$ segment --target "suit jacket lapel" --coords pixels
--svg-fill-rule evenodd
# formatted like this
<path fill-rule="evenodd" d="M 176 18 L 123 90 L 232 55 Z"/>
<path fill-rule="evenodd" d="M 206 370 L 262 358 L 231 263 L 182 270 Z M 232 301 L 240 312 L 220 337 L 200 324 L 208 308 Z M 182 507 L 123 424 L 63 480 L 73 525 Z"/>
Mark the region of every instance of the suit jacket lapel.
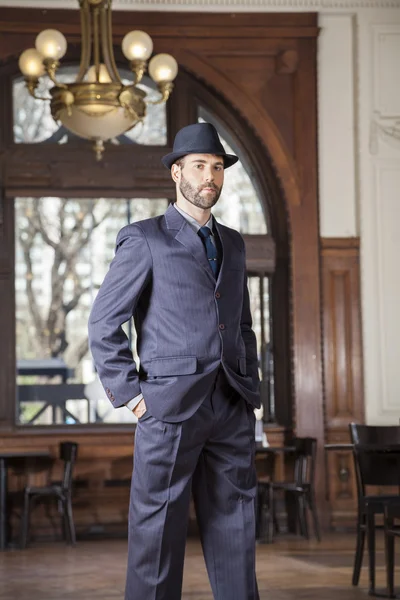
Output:
<path fill-rule="evenodd" d="M 206 254 L 206 252 L 203 243 L 198 235 L 194 231 L 187 221 L 185 219 L 182 228 L 176 233 L 175 239 L 179 242 L 192 254 L 195 259 L 203 268 L 215 286 L 215 279 L 210 267 Z"/>
<path fill-rule="evenodd" d="M 202 267 L 215 287 L 215 279 L 210 267 L 202 240 L 200 238 L 195 232 L 183 216 L 171 205 L 167 210 L 165 214 L 165 217 L 168 229 L 175 232 L 175 239 L 185 247 L 192 255 L 198 264 Z"/>
<path fill-rule="evenodd" d="M 214 217 L 214 225 L 217 231 L 220 241 L 222 253 L 222 260 L 217 281 L 217 286 L 219 285 L 224 274 L 227 270 L 231 262 L 232 257 L 235 254 L 236 248 L 232 247 L 232 243 L 228 234 L 224 228 L 217 222 Z"/>

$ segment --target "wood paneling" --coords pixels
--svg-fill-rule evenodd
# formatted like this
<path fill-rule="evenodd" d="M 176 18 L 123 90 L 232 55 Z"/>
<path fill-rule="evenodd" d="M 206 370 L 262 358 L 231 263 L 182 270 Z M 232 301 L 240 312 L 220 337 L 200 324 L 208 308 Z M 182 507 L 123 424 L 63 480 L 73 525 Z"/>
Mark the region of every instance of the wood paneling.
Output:
<path fill-rule="evenodd" d="M 10 151 L 7 158 L 4 183 L 7 197 L 11 198 L 26 195 L 38 197 L 51 193 L 63 197 L 96 195 L 100 194 L 105 197 L 130 197 L 133 191 L 137 195 L 144 194 L 148 197 L 171 197 L 174 193 L 173 183 L 167 170 L 160 168 L 161 158 L 166 152 L 165 147 L 151 147 L 151 149 L 130 145 L 107 149 L 103 160 L 97 162 L 90 143 L 67 143 L 58 147 L 55 157 L 53 144 L 43 145 L 38 153 L 37 145 L 14 145 Z"/>
<path fill-rule="evenodd" d="M 246 265 L 248 271 L 256 273 L 266 273 L 273 274 L 276 269 L 276 252 L 275 243 L 271 235 L 244 235 L 243 237 L 245 242 L 246 250 Z"/>
<path fill-rule="evenodd" d="M 329 496 L 330 512 L 330 524 L 332 528 L 354 527 L 356 522 L 357 514 L 357 491 L 353 455 L 351 451 L 345 451 L 333 450 L 327 452 L 327 483 Z M 343 435 L 343 439 L 347 436 Z"/>
<path fill-rule="evenodd" d="M 322 239 L 322 263 L 324 352 L 326 440 L 330 443 L 350 442 L 348 426 L 350 422 L 364 422 L 362 353 L 359 251 L 359 238 Z M 352 453 L 344 451 L 329 451 L 327 463 L 332 525 L 338 525 L 354 521 L 357 503 L 355 478 Z"/>
<path fill-rule="evenodd" d="M 15 346 L 15 315 L 14 278 L 14 213 L 12 204 L 3 200 L 2 211 L 4 222 L 0 226 L 0 353 L 0 392 L 3 396 L 3 401 L 0 401 L 0 431 L 12 429 L 14 425 L 15 411 L 15 375 L 16 369 Z"/>
<path fill-rule="evenodd" d="M 328 430 L 345 430 L 351 420 L 362 421 L 363 417 L 361 323 L 359 255 L 358 240 L 322 240 L 322 246 L 324 350 L 326 424 Z"/>
<path fill-rule="evenodd" d="M 0 449 L 20 451 L 27 449 L 50 452 L 54 463 L 51 470 L 51 480 L 61 480 L 63 464 L 58 458 L 59 442 L 73 440 L 79 444 L 77 461 L 74 474 L 74 493 L 73 497 L 74 515 L 78 534 L 126 532 L 129 505 L 130 481 L 133 466 L 134 444 L 134 426 L 118 433 L 103 426 L 88 428 L 85 433 L 73 432 L 64 427 L 64 432 L 52 433 L 43 428 L 21 429 L 16 432 L 4 433 L 0 436 Z M 40 470 L 40 460 L 29 470 L 9 473 L 8 482 L 10 492 L 21 491 L 25 485 L 45 485 L 48 475 L 48 469 Z M 53 535 L 55 525 L 58 532 L 59 522 L 54 504 L 53 510 L 47 511 L 39 509 L 32 514 L 33 533 L 42 536 Z M 284 442 L 284 433 L 281 427 L 269 427 L 268 432 L 268 440 L 271 446 L 281 446 Z M 277 464 L 277 478 L 283 478 L 283 463 L 279 460 Z M 19 526 L 19 520 L 13 517 L 13 528 L 16 536 Z M 192 507 L 190 518 L 194 519 L 194 512 Z M 262 472 L 262 459 L 258 463 Z"/>

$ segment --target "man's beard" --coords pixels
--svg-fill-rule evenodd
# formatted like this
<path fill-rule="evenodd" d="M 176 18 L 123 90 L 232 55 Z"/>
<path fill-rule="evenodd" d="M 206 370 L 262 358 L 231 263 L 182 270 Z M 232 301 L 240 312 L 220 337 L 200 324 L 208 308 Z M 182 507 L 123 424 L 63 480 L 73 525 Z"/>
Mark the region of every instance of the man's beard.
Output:
<path fill-rule="evenodd" d="M 206 184 L 201 186 L 197 188 L 191 185 L 187 179 L 186 180 L 182 174 L 180 185 L 179 187 L 180 191 L 186 200 L 196 206 L 203 209 L 208 209 L 213 207 L 217 202 L 220 196 L 222 189 L 222 185 L 220 189 L 213 183 Z M 201 191 L 206 188 L 211 188 L 215 190 L 215 194 L 206 195 L 202 195 Z"/>

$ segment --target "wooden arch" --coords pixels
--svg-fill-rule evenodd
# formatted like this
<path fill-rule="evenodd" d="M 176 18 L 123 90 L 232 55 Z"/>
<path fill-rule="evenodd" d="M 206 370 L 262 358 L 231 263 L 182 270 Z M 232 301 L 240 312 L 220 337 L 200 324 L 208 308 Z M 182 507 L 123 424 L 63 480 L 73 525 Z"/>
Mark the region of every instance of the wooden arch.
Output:
<path fill-rule="evenodd" d="M 184 109 L 180 106 L 174 107 L 173 113 L 179 122 L 174 124 L 175 130 L 197 120 L 197 107 L 203 107 L 213 115 L 232 140 L 238 149 L 262 203 L 268 226 L 268 236 L 257 236 L 245 235 L 248 256 L 259 256 L 259 252 L 274 254 L 272 271 L 269 267 L 265 272 L 273 275 L 271 306 L 273 315 L 272 324 L 273 351 L 280 359 L 275 365 L 275 396 L 276 400 L 275 415 L 278 425 L 292 428 L 292 409 L 293 405 L 291 367 L 293 355 L 290 339 L 291 316 L 289 308 L 290 287 L 289 272 L 289 216 L 285 199 L 269 153 L 262 142 L 249 127 L 246 121 L 225 96 L 209 86 L 206 78 L 182 70 L 176 86 L 190 91 Z M 179 103 L 183 102 L 180 95 Z"/>

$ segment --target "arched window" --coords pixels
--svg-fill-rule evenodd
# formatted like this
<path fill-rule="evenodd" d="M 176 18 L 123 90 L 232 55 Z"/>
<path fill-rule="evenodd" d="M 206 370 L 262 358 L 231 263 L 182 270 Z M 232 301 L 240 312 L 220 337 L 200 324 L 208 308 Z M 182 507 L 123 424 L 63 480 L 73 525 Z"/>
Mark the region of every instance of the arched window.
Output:
<path fill-rule="evenodd" d="M 42 425 L 89 423 L 132 422 L 134 418 L 130 411 L 114 411 L 97 378 L 88 346 L 87 324 L 92 302 L 113 258 L 117 233 L 127 223 L 163 214 L 168 206 L 168 199 L 146 198 L 59 197 L 50 195 L 45 197 L 15 197 L 15 240 L 16 340 L 18 399 L 17 417 L 19 424 Z M 18 77 L 13 80 L 13 122 L 14 142 L 18 144 L 88 144 L 52 119 L 49 103 L 34 99 L 27 91 L 23 78 Z M 131 144 L 146 146 L 161 146 L 167 143 L 166 104 L 155 105 L 149 104 L 147 118 L 131 130 L 111 141 L 116 145 Z M 62 82 L 73 81 L 77 72 L 77 66 L 60 67 L 57 77 Z M 158 93 L 154 83 L 149 77 L 144 77 L 140 86 L 151 100 L 155 100 Z M 49 97 L 50 80 L 44 78 L 37 92 L 38 96 Z M 126 328 L 136 360 L 136 341 L 134 328 L 130 324 Z M 127 70 L 120 69 L 123 81 L 128 81 L 130 74 Z"/>
<path fill-rule="evenodd" d="M 75 167 L 63 181 L 71 188 L 71 194 L 60 194 L 58 181 L 48 185 L 48 194 L 17 195 L 15 199 L 15 242 L 16 246 L 15 277 L 16 302 L 17 418 L 19 424 L 39 425 L 130 422 L 135 419 L 128 410 L 113 410 L 97 378 L 87 343 L 87 322 L 91 306 L 113 256 L 117 232 L 127 223 L 163 214 L 175 195 L 173 185 L 159 159 L 165 151 L 161 147 L 172 141 L 176 131 L 196 119 L 215 124 L 227 152 L 239 155 L 240 161 L 227 171 L 223 191 L 213 213 L 220 222 L 241 232 L 246 244 L 249 288 L 254 330 L 256 334 L 265 418 L 273 419 L 275 405 L 272 295 L 275 264 L 274 245 L 270 229 L 270 215 L 250 156 L 217 112 L 201 102 L 197 93 L 200 84 L 181 72 L 169 105 L 149 105 L 149 118 L 129 132 L 112 141 L 126 171 L 132 170 L 132 148 L 121 154 L 124 146 L 135 144 L 134 154 L 140 155 L 143 164 L 152 163 L 153 175 L 148 180 L 140 179 L 140 186 L 133 185 L 128 196 L 119 186 L 120 163 L 111 183 L 114 194 L 103 195 L 80 175 L 86 167 L 77 161 L 77 183 L 74 185 Z M 88 164 L 93 161 L 90 145 L 54 122 L 48 104 L 30 98 L 21 78 L 16 78 L 13 83 L 14 141 L 18 146 L 36 144 L 38 157 L 48 147 L 52 143 L 51 159 L 57 172 L 64 171 L 62 152 L 65 144 L 74 144 Z M 67 81 L 73 78 L 77 68 L 69 66 L 60 70 L 59 80 Z M 136 341 L 134 328 L 129 324 L 125 328 L 136 360 Z M 146 77 L 143 82 L 149 97 L 157 92 Z M 50 84 L 45 84 L 39 95 L 47 94 Z M 105 156 L 112 156 L 113 148 L 108 145 Z M 75 192 L 83 186 L 85 194 Z M 157 193 L 161 181 L 163 193 Z"/>
<path fill-rule="evenodd" d="M 240 149 L 237 148 L 233 149 L 226 139 L 226 134 L 221 124 L 211 113 L 200 107 L 198 122 L 209 122 L 214 124 L 219 132 L 220 138 L 226 152 L 232 154 L 237 154 L 241 160 L 231 167 L 225 179 L 224 186 L 219 200 L 213 211 L 216 218 L 222 223 L 239 231 L 243 234 L 267 234 L 267 224 L 262 205 L 257 192 L 246 169 Z"/>

